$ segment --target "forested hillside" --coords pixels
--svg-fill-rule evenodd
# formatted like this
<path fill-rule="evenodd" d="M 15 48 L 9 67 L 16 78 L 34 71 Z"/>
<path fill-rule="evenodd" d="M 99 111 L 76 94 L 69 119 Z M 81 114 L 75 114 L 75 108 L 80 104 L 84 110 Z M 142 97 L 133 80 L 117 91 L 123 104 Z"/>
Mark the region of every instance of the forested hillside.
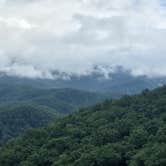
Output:
<path fill-rule="evenodd" d="M 63 116 L 72 112 L 78 110 L 78 108 L 82 106 L 86 106 L 94 104 L 104 99 L 104 96 L 95 93 L 78 90 L 70 89 L 42 89 L 29 86 L 25 86 L 21 85 L 11 84 L 8 81 L 8 84 L 1 84 L 0 89 L 0 145 L 12 138 L 20 134 L 25 130 L 31 128 L 37 128 L 52 122 L 56 118 Z"/>
<path fill-rule="evenodd" d="M 0 105 L 6 105 L 14 103 L 20 103 L 24 102 L 28 103 L 33 103 L 37 105 L 44 106 L 48 107 L 55 110 L 55 111 L 63 114 L 67 114 L 79 108 L 79 107 L 91 105 L 103 100 L 106 96 L 96 93 L 79 90 L 69 89 L 68 88 L 64 89 L 46 89 L 36 88 L 29 86 L 24 86 L 13 84 L 7 83 L 9 84 L 1 84 L 0 89 Z"/>
<path fill-rule="evenodd" d="M 96 106 L 83 109 L 55 122 L 55 123 L 44 128 L 31 130 L 27 131 L 24 135 L 19 137 L 16 139 L 9 142 L 0 149 L 0 165 L 7 166 L 85 166 L 166 166 L 166 86 L 153 91 L 145 90 L 142 94 L 133 96 L 125 96 L 118 100 L 110 100 Z"/>
<path fill-rule="evenodd" d="M 56 113 L 52 110 L 46 107 L 45 108 L 37 105 L 33 105 L 32 103 L 25 103 L 23 104 L 17 104 L 5 106 L 1 106 L 0 109 L 0 145 L 12 138 L 19 135 L 19 134 L 24 132 L 26 129 L 35 128 L 41 127 L 47 124 L 52 122 L 54 120 L 55 122 L 55 119 L 59 118 L 60 115 Z"/>

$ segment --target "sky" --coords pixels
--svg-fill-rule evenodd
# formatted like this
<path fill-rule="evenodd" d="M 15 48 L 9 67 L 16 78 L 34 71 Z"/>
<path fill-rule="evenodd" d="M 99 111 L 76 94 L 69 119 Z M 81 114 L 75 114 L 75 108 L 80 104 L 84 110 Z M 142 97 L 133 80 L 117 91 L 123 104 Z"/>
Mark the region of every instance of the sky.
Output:
<path fill-rule="evenodd" d="M 91 72 L 96 65 L 105 66 L 113 68 L 117 66 L 121 66 L 132 71 L 132 75 L 146 75 L 151 77 L 162 76 L 166 76 L 166 0 L 69 0 L 0 0 L 0 72 L 10 75 L 33 78 L 48 78 L 52 79 L 54 77 L 52 73 L 57 70 L 61 72 L 65 72 L 71 74 L 83 75 Z"/>

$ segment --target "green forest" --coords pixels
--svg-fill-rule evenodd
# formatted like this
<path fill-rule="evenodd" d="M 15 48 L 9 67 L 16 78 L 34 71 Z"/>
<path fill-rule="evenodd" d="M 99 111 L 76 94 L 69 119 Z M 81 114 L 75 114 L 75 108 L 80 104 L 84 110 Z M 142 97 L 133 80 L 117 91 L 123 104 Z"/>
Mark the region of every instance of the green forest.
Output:
<path fill-rule="evenodd" d="M 55 111 L 60 113 L 63 114 L 67 114 L 83 106 L 92 105 L 97 103 L 104 99 L 106 96 L 103 94 L 92 92 L 67 88 L 60 89 L 52 88 L 38 88 L 30 86 L 12 84 L 6 83 L 8 84 L 0 84 L 0 106 L 3 105 L 15 104 L 18 103 L 18 104 L 23 103 L 28 103 L 37 105 L 41 106 L 45 106 L 55 110 Z"/>
<path fill-rule="evenodd" d="M 80 109 L 80 110 L 60 119 L 56 120 L 48 126 L 37 129 L 30 129 L 23 134 L 16 138 L 11 140 L 0 148 L 0 165 L 5 166 L 165 166 L 166 164 L 166 88 L 165 86 L 154 90 L 153 91 L 145 90 L 139 95 L 128 96 L 126 95 L 119 99 L 112 99 L 96 105 Z"/>
<path fill-rule="evenodd" d="M 6 141 L 12 138 L 17 136 L 21 133 L 23 133 L 26 129 L 35 128 L 41 127 L 56 120 L 56 119 L 60 117 L 60 114 L 56 113 L 52 110 L 50 108 L 38 106 L 31 103 L 26 103 L 22 104 L 14 104 L 6 106 L 1 106 L 0 109 L 0 145 L 4 144 Z"/>
<path fill-rule="evenodd" d="M 0 166 L 166 166 L 166 41 L 166 0 L 40 0 L 0 0 Z"/>
<path fill-rule="evenodd" d="M 100 101 L 104 100 L 105 96 L 101 94 L 97 94 L 97 93 L 71 89 L 42 89 L 29 86 L 23 86 L 12 84 L 14 85 L 6 84 L 1 84 L 0 87 L 0 145 L 4 144 L 8 140 L 17 136 L 22 133 L 27 129 L 41 127 L 56 120 L 57 119 L 67 115 L 72 112 L 77 110 L 81 107 L 85 106 L 92 105 Z"/>

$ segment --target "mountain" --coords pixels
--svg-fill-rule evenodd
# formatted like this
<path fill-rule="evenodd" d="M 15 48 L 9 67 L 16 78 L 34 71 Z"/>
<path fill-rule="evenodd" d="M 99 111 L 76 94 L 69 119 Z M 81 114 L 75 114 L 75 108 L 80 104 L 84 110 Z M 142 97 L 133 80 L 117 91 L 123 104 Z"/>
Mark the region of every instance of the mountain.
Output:
<path fill-rule="evenodd" d="M 49 123 L 58 118 L 59 118 L 59 115 L 55 113 L 51 110 L 48 108 L 41 107 L 36 105 L 34 105 L 31 103 L 25 103 L 23 104 L 15 104 L 4 106 L 0 106 L 0 145 L 12 138 L 19 135 L 19 134 L 24 132 L 26 129 L 35 128 L 41 127 Z"/>
<path fill-rule="evenodd" d="M 22 133 L 27 129 L 32 128 L 37 128 L 45 125 L 52 122 L 52 120 L 59 118 L 79 109 L 79 107 L 87 106 L 92 105 L 100 101 L 104 100 L 105 96 L 96 93 L 83 91 L 79 90 L 69 89 L 44 89 L 27 86 L 15 84 L 8 82 L 8 84 L 1 84 L 0 89 L 0 145 L 12 138 Z"/>
<path fill-rule="evenodd" d="M 83 109 L 78 112 L 73 113 L 66 117 L 58 120 L 55 123 L 40 129 L 29 130 L 23 135 L 9 142 L 0 149 L 0 165 L 7 166 L 77 166 L 156 166 L 166 166 L 166 90 L 166 86 L 152 91 L 144 90 L 140 95 L 128 96 L 127 95 L 119 99 L 109 100 L 95 106 Z"/>
<path fill-rule="evenodd" d="M 54 112 L 58 112 L 64 114 L 70 113 L 71 112 L 79 108 L 79 107 L 91 105 L 96 103 L 104 99 L 105 97 L 104 95 L 97 93 L 91 92 L 87 92 L 82 90 L 68 89 L 69 88 L 61 89 L 54 89 L 52 88 L 48 89 L 44 89 L 21 85 L 11 84 L 10 85 L 8 81 L 8 84 L 1 84 L 0 89 L 0 105 L 6 105 L 11 104 L 28 102 L 36 104 L 41 106 L 45 106 L 50 108 L 54 110 Z"/>
<path fill-rule="evenodd" d="M 22 86 L 28 86 L 36 88 L 47 89 L 53 88 L 60 89 L 68 88 L 73 89 L 103 93 L 108 93 L 112 96 L 120 96 L 124 94 L 134 94 L 139 93 L 146 88 L 153 89 L 162 85 L 166 84 L 166 78 L 164 77 L 150 78 L 146 76 L 133 76 L 131 72 L 121 67 L 117 67 L 116 69 L 113 69 L 109 67 L 97 66 L 95 66 L 93 70 L 90 72 L 80 76 L 73 74 L 69 74 L 62 72 L 55 71 L 53 74 L 54 74 L 55 79 L 33 79 L 14 77 L 6 76 L 3 74 L 1 74 L 0 81 L 0 85 L 3 84 L 10 84 L 12 81 L 12 84 Z"/>
<path fill-rule="evenodd" d="M 126 94 L 134 94 L 139 93 L 145 89 L 153 89 L 160 86 L 165 84 L 166 82 L 166 78 L 164 77 L 154 77 L 150 78 L 150 77 L 144 75 L 140 76 L 134 76 L 129 70 L 125 70 L 125 69 L 121 67 L 117 67 L 116 69 L 112 69 L 112 68 L 100 66 L 96 66 L 93 71 L 87 74 L 79 76 L 73 75 L 68 75 L 69 79 L 63 80 L 64 79 L 59 79 L 55 80 L 55 85 L 58 87 L 66 87 L 78 89 L 91 91 L 98 92 L 107 93 L 111 94 L 112 97 L 116 96 L 120 96 Z M 57 77 L 60 78 L 60 77 L 61 76 Z M 66 74 L 65 75 L 67 78 Z"/>

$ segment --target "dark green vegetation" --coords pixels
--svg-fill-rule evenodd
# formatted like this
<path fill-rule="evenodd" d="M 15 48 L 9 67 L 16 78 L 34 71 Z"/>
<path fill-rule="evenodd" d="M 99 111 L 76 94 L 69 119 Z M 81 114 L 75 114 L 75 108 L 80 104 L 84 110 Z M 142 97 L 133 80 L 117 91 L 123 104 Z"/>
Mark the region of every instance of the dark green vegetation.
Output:
<path fill-rule="evenodd" d="M 83 91 L 79 90 L 69 89 L 46 89 L 36 88 L 28 86 L 24 86 L 12 84 L 12 85 L 8 83 L 9 84 L 1 84 L 0 89 L 0 106 L 1 104 L 5 105 L 26 102 L 33 103 L 41 106 L 45 106 L 55 110 L 55 112 L 57 112 L 67 114 L 79 108 L 80 107 L 85 106 L 92 105 L 102 100 L 103 100 L 104 96 L 96 93 Z"/>
<path fill-rule="evenodd" d="M 70 113 L 70 112 L 78 109 L 79 107 L 94 104 L 99 101 L 103 100 L 103 96 L 98 95 L 95 93 L 87 92 L 78 90 L 68 89 L 42 89 L 26 86 L 28 87 L 12 84 L 1 84 L 0 89 L 0 145 L 9 139 L 16 136 L 24 131 L 25 129 L 41 127 L 42 126 L 52 122 L 55 119 Z"/>
<path fill-rule="evenodd" d="M 23 103 L 25 104 L 21 104 L 9 105 L 5 107 L 0 107 L 0 145 L 2 144 L 11 138 L 15 137 L 16 136 L 21 133 L 27 129 L 41 127 L 49 123 L 50 123 L 58 117 L 60 116 L 58 115 L 51 110 L 47 108 L 42 107 L 35 105 L 31 105 L 28 103 Z"/>
<path fill-rule="evenodd" d="M 27 131 L 24 135 L 19 137 L 16 139 L 9 142 L 0 149 L 0 165 L 5 166 L 83 166 L 166 166 L 166 86 L 152 91 L 145 90 L 141 95 L 129 96 L 125 96 L 118 100 L 111 100 L 86 109 L 83 109 L 78 112 L 73 113 L 67 117 L 60 119 L 53 124 L 44 128 L 31 130 Z"/>

